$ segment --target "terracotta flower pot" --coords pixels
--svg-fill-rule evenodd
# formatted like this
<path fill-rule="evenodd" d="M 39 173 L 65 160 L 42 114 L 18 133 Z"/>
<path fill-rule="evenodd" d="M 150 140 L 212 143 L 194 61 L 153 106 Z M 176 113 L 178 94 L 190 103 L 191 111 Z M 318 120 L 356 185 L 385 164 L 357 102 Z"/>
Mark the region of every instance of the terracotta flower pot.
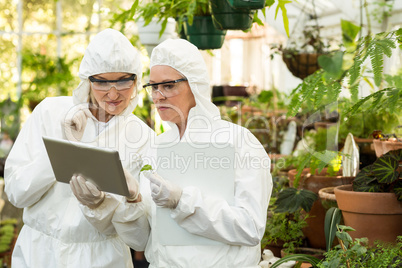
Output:
<path fill-rule="evenodd" d="M 321 202 L 323 206 L 325 209 L 329 209 L 331 207 L 337 207 L 336 197 L 334 193 L 334 186 L 330 186 L 332 187 L 326 187 L 319 190 L 318 194 L 321 200 Z"/>
<path fill-rule="evenodd" d="M 319 199 L 315 201 L 309 213 L 310 217 L 306 221 L 309 225 L 302 230 L 307 239 L 309 246 L 313 248 L 324 249 L 326 248 L 324 227 L 325 223 L 325 217 L 326 209 L 322 206 L 322 201 L 319 197 Z M 342 172 L 343 171 L 339 171 L 337 176 L 328 176 L 327 172 L 327 168 L 324 168 L 320 174 L 314 174 L 316 175 L 309 174 L 310 169 L 308 168 L 303 170 L 301 179 L 299 184 L 299 188 L 306 189 L 318 194 L 319 190 L 323 188 L 337 186 L 341 185 L 350 184 L 354 177 L 345 177 L 341 176 Z M 288 171 L 289 183 L 292 187 L 294 182 L 297 171 L 296 169 Z"/>
<path fill-rule="evenodd" d="M 319 249 L 310 248 L 306 247 L 299 247 L 294 249 L 296 250 L 293 253 L 294 254 L 305 254 L 310 255 L 319 259 L 323 259 L 324 257 L 325 250 Z M 292 253 L 285 253 L 284 250 L 281 250 L 281 257 L 284 257 Z"/>
<path fill-rule="evenodd" d="M 284 242 L 285 241 L 279 240 L 275 243 L 272 243 L 268 244 L 263 248 L 271 250 L 275 257 L 281 257 L 281 252 L 283 248 Z"/>
<path fill-rule="evenodd" d="M 371 246 L 375 240 L 382 240 L 380 241 L 395 243 L 397 236 L 402 235 L 402 202 L 398 201 L 394 193 L 356 192 L 352 190 L 352 184 L 335 187 L 334 191 L 339 208 L 342 212 L 345 225 L 349 226 L 355 229 L 356 231 L 350 232 L 351 238 L 358 238 L 367 237 Z"/>
<path fill-rule="evenodd" d="M 390 151 L 395 150 L 402 149 L 402 142 L 394 141 L 383 141 L 376 139 L 373 140 L 373 141 L 375 152 L 377 157 L 380 157 Z"/>

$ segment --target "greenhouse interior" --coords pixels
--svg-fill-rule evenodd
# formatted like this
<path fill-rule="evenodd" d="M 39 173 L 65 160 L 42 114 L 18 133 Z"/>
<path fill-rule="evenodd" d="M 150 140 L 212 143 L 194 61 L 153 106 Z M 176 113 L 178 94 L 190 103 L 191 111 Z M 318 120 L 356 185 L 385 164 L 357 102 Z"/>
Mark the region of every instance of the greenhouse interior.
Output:
<path fill-rule="evenodd" d="M 0 264 L 4 267 L 288 267 L 402 267 L 402 0 L 55 0 L 0 0 L 0 224 Z M 204 170 L 184 170 L 164 164 L 162 154 L 176 159 L 198 153 L 212 153 L 212 159 L 230 159 L 232 168 L 204 166 Z M 109 163 L 94 165 L 84 153 L 70 154 L 71 145 L 115 151 L 119 159 L 116 174 Z M 116 178 L 102 186 L 78 166 L 121 176 L 125 194 L 114 192 Z M 44 135 L 68 143 L 66 151 L 58 148 L 54 161 Z M 196 146 L 189 151 L 177 144 L 189 143 L 194 133 L 193 142 L 213 144 L 216 151 L 204 151 Z M 261 156 L 257 167 L 243 167 L 244 158 Z M 204 183 L 182 180 L 183 174 L 206 177 Z M 171 142 L 175 134 L 176 143 L 168 151 L 159 149 L 165 140 Z M 177 78 L 161 80 L 170 69 Z M 63 172 L 70 174 L 65 183 L 58 178 Z M 189 91 L 189 100 L 184 99 L 181 88 Z M 199 123 L 194 117 L 202 113 L 204 117 Z M 100 245 L 84 246 L 89 240 Z M 166 189 L 167 200 L 159 200 Z M 65 167 L 59 175 L 56 165 Z M 113 94 L 117 100 L 104 100 Z M 112 56 L 122 55 L 112 63 Z"/>

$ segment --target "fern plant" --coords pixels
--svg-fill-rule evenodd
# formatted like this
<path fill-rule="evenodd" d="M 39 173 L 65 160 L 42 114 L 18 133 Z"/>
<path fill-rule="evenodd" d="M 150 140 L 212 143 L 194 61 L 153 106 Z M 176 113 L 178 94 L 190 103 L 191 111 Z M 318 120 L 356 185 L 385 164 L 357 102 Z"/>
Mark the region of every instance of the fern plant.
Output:
<path fill-rule="evenodd" d="M 391 108 L 391 112 L 396 113 L 402 104 L 402 87 L 393 85 L 383 89 L 385 82 L 383 72 L 384 56 L 391 57 L 392 53 L 392 49 L 396 48 L 397 42 L 402 48 L 402 28 L 395 31 L 381 33 L 373 35 L 368 35 L 356 41 L 360 28 L 348 21 L 342 20 L 341 24 L 342 28 L 343 38 L 342 50 L 337 51 L 329 55 L 322 55 L 319 59 L 319 63 L 322 69 L 307 77 L 293 90 L 288 112 L 288 116 L 293 116 L 298 113 L 302 105 L 307 105 L 315 110 L 329 103 L 337 101 L 343 88 L 349 89 L 352 101 L 355 103 L 347 113 L 354 114 L 366 102 L 373 98 L 372 109 L 385 106 Z M 360 100 L 358 98 L 358 87 L 362 81 L 367 82 L 373 89 L 377 86 L 380 90 Z M 366 61 L 370 61 L 372 77 L 366 65 Z"/>

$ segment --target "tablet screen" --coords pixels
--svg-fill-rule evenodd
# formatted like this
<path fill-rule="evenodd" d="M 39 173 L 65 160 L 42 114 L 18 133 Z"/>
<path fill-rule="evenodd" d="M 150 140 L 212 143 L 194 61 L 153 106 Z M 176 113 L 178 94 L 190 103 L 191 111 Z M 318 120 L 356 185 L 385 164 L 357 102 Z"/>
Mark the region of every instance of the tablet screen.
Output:
<path fill-rule="evenodd" d="M 129 196 L 129 193 L 123 169 L 118 152 L 112 149 L 100 148 L 82 143 L 69 141 L 50 137 L 42 137 L 57 181 L 65 183 L 69 183 L 71 177 L 75 174 L 79 174 L 97 186 L 99 190 L 125 196 Z"/>

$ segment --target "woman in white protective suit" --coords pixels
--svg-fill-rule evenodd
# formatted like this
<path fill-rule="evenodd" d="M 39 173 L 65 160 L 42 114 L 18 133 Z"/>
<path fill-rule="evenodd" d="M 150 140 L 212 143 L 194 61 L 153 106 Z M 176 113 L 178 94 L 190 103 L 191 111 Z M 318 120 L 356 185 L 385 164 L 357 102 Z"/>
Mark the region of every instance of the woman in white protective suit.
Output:
<path fill-rule="evenodd" d="M 130 249 L 119 236 L 112 224 L 112 215 L 117 214 L 122 203 L 125 210 L 132 209 L 138 212 L 138 223 L 144 218 L 141 197 L 138 193 L 138 182 L 134 177 L 141 167 L 138 160 L 149 151 L 149 138 L 154 135 L 153 131 L 132 113 L 138 102 L 137 92 L 142 76 L 141 56 L 124 35 L 114 29 L 106 29 L 97 34 L 91 41 L 87 48 L 79 69 L 80 83 L 71 96 L 46 98 L 35 109 L 23 127 L 6 161 L 5 174 L 5 191 L 11 203 L 18 208 L 24 208 L 23 217 L 24 225 L 21 230 L 13 252 L 12 261 L 13 267 L 28 267 L 32 268 L 51 267 L 63 268 L 92 267 L 133 267 Z M 82 142 L 100 147 L 118 150 L 126 175 L 130 196 L 126 197 L 100 192 L 83 178 L 74 176 L 69 185 L 56 181 L 41 136 L 48 136 Z M 132 234 L 138 237 L 137 244 L 131 244 L 135 250 L 144 250 L 149 229 L 145 218 L 143 228 Z M 92 215 L 97 214 L 97 209 L 102 209 L 104 218 L 100 224 L 92 225 L 84 215 L 82 211 L 91 211 Z M 93 196 L 90 200 L 85 198 L 87 193 Z"/>
<path fill-rule="evenodd" d="M 234 201 L 231 206 L 225 199 L 210 197 L 209 192 L 192 186 L 180 187 L 176 184 L 152 171 L 143 171 L 144 176 L 149 179 L 140 180 L 140 188 L 144 203 L 149 205 L 148 219 L 151 226 L 151 232 L 145 252 L 146 257 L 152 268 L 173 267 L 197 267 L 201 268 L 212 267 L 257 267 L 261 257 L 260 243 L 265 230 L 268 205 L 272 189 L 272 180 L 270 172 L 270 160 L 262 145 L 247 129 L 221 119 L 219 109 L 210 101 L 211 91 L 206 65 L 199 50 L 185 39 L 168 39 L 153 49 L 150 64 L 150 82 L 144 86 L 151 95 L 161 119 L 167 122 L 171 128 L 156 138 L 158 144 L 189 142 L 229 143 L 234 147 L 235 153 L 244 165 L 234 165 Z M 185 245 L 160 241 L 158 231 L 156 216 L 157 206 L 170 209 L 169 215 L 179 226 L 188 232 L 218 242 L 217 244 L 190 242 Z M 136 236 L 131 235 L 123 238 L 129 245 L 135 243 Z"/>

